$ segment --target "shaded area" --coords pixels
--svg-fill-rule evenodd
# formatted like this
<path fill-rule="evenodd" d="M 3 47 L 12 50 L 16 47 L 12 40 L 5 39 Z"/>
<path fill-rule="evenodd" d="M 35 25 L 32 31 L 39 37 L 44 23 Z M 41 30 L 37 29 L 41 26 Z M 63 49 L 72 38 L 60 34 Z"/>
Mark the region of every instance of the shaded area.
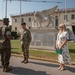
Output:
<path fill-rule="evenodd" d="M 0 66 L 1 69 L 3 67 L 1 66 Z"/>
<path fill-rule="evenodd" d="M 21 54 L 21 53 L 13 51 L 12 50 L 12 54 Z"/>
<path fill-rule="evenodd" d="M 10 48 L 13 49 L 20 49 L 18 48 Z"/>
<path fill-rule="evenodd" d="M 46 74 L 46 72 L 44 71 L 37 71 L 25 68 L 19 67 L 12 67 L 13 70 L 9 73 L 12 73 L 18 75 L 49 75 L 51 74 Z"/>
<path fill-rule="evenodd" d="M 68 66 L 66 67 L 68 71 L 69 70 L 71 72 L 75 73 L 75 67 L 71 67 Z"/>
<path fill-rule="evenodd" d="M 44 63 L 40 62 L 42 63 L 36 62 L 34 62 L 30 61 L 30 63 L 41 65 L 49 67 L 53 67 L 58 68 L 60 66 L 57 64 L 52 64 Z M 69 70 L 71 72 L 75 73 L 75 67 L 66 66 L 65 68 L 67 68 L 64 70 Z"/>
<path fill-rule="evenodd" d="M 57 64 L 52 64 L 44 63 L 40 62 L 42 63 L 30 61 L 29 63 L 31 63 L 41 65 L 49 67 L 59 67 L 59 65 Z"/>
<path fill-rule="evenodd" d="M 75 49 L 69 49 L 70 53 L 75 53 Z"/>

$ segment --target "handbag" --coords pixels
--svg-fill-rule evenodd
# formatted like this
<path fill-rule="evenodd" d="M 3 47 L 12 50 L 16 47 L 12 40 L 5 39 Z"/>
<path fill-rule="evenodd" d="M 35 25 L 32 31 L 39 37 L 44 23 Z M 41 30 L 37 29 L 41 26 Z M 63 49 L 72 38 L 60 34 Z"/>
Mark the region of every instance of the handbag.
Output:
<path fill-rule="evenodd" d="M 62 49 L 58 50 L 60 49 L 56 49 L 56 53 L 58 54 L 62 54 Z"/>

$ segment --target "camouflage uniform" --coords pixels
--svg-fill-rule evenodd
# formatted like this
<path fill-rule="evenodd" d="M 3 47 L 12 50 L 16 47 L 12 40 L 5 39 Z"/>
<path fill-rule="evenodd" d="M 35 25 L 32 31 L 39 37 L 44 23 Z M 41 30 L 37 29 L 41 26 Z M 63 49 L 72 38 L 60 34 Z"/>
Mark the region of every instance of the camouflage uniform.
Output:
<path fill-rule="evenodd" d="M 3 39 L 2 37 L 3 42 L 2 42 L 1 55 L 1 61 L 4 69 L 3 70 L 9 66 L 9 62 L 11 55 L 11 46 L 10 39 L 6 36 L 10 34 L 11 36 L 11 30 L 8 26 L 4 25 L 3 25 L 2 29 L 2 33 Z M 4 71 L 8 71 L 7 70 L 9 71 L 10 70 L 8 69 Z"/>
<path fill-rule="evenodd" d="M 29 47 L 31 40 L 31 34 L 29 30 L 25 28 L 25 29 L 22 30 L 21 37 L 21 44 L 24 57 L 24 59 L 27 63 L 28 62 L 29 54 Z"/>

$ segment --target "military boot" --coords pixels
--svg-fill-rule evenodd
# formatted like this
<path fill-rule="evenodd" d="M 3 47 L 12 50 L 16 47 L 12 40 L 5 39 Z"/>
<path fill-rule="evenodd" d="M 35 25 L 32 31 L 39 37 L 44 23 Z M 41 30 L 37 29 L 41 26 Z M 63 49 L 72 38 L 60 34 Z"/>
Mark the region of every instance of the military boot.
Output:
<path fill-rule="evenodd" d="M 26 60 L 24 62 L 25 64 L 28 63 L 28 58 L 26 58 Z"/>
<path fill-rule="evenodd" d="M 25 62 L 25 58 L 23 61 L 20 62 L 23 63 Z"/>
<path fill-rule="evenodd" d="M 12 70 L 9 66 L 5 66 L 7 67 L 3 67 L 3 72 L 8 72 Z"/>

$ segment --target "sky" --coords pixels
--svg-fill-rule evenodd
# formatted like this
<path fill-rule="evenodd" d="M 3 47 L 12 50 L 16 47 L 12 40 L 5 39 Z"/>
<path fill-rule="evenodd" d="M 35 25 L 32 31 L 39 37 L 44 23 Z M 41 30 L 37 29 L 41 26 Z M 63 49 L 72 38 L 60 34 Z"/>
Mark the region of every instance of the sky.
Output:
<path fill-rule="evenodd" d="M 59 10 L 60 9 L 65 8 L 65 0 L 30 0 L 33 1 L 54 1 L 55 3 L 50 3 L 36 2 L 28 2 L 22 1 L 21 12 L 22 13 L 32 12 L 37 11 L 46 10 L 51 8 L 57 5 L 58 5 Z M 8 4 L 7 7 L 7 16 L 10 20 L 10 24 L 12 24 L 11 21 L 11 15 L 21 14 L 20 13 L 20 1 L 10 1 L 12 2 L 8 1 L 7 4 Z M 3 0 L 0 0 L 0 19 L 3 19 L 5 16 L 5 2 L 6 4 L 5 0 L 3 3 Z M 66 4 L 67 8 L 75 8 L 75 0 L 66 0 L 67 4 L 66 2 L 67 6 Z M 61 3 L 56 3 L 57 2 L 63 2 Z"/>

